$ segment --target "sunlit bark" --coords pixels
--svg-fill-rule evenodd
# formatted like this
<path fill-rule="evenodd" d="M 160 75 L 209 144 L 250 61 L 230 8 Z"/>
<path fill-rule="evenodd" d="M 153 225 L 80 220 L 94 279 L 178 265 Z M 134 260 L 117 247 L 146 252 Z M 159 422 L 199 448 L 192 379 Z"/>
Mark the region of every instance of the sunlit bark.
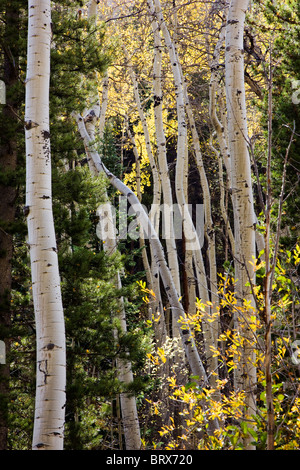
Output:
<path fill-rule="evenodd" d="M 234 257 L 235 265 L 236 290 L 240 309 L 246 302 L 248 307 L 243 309 L 243 313 L 237 312 L 235 316 L 235 327 L 243 339 L 243 346 L 241 346 L 241 358 L 237 359 L 235 374 L 235 385 L 237 390 L 244 390 L 246 394 L 246 414 L 249 418 L 256 410 L 255 388 L 256 380 L 255 355 L 253 344 L 253 334 L 249 325 L 254 314 L 254 302 L 251 285 L 255 283 L 255 275 L 253 265 L 253 260 L 256 254 L 255 249 L 255 218 L 251 177 L 251 168 L 248 147 L 248 136 L 244 78 L 243 43 L 243 36 L 245 16 L 248 5 L 248 0 L 232 0 L 229 7 L 226 29 L 225 60 L 225 77 L 229 148 L 231 163 L 231 178 L 232 198 L 234 214 L 234 227 L 235 249 Z"/>
<path fill-rule="evenodd" d="M 153 251 L 155 261 L 159 269 L 159 271 L 164 287 L 169 300 L 171 310 L 174 314 L 177 321 L 184 316 L 184 310 L 180 301 L 171 275 L 165 259 L 164 251 L 158 236 L 150 220 L 138 198 L 128 187 L 105 167 L 97 151 L 92 147 L 92 143 L 85 128 L 83 120 L 81 116 L 77 116 L 78 128 L 86 146 L 89 146 L 92 157 L 96 167 L 100 174 L 102 171 L 107 177 L 112 185 L 126 197 L 138 218 L 142 228 L 150 241 Z M 180 329 L 180 333 L 184 349 L 193 374 L 199 377 L 199 382 L 207 382 L 207 376 L 196 346 L 188 326 L 184 329 Z"/>
<path fill-rule="evenodd" d="M 65 412 L 66 359 L 64 322 L 57 254 L 52 208 L 51 179 L 51 162 L 49 120 L 49 88 L 50 66 L 51 17 L 50 0 L 29 0 L 28 41 L 25 113 L 26 157 L 26 201 L 25 212 L 27 216 L 28 236 L 28 244 L 30 251 L 33 299 L 36 325 L 37 356 L 36 379 L 36 395 L 33 442 L 32 449 L 58 450 L 63 448 L 63 439 Z"/>
<path fill-rule="evenodd" d="M 175 88 L 178 129 L 175 186 L 177 201 L 181 209 L 183 221 L 183 228 L 185 236 L 186 250 L 192 249 L 194 258 L 197 280 L 201 300 L 205 305 L 210 299 L 207 278 L 204 265 L 199 237 L 197 233 L 190 213 L 188 209 L 188 204 L 185 199 L 184 188 L 184 182 L 186 166 L 185 165 L 187 141 L 186 97 L 184 91 L 184 87 L 182 74 L 175 47 L 162 14 L 161 4 L 159 0 L 151 1 L 147 1 L 152 17 L 156 19 L 159 28 L 161 29 L 169 55 L 174 80 Z M 212 356 L 211 347 L 216 345 L 215 340 L 216 336 L 214 328 L 210 322 L 203 321 L 203 332 L 206 351 L 206 357 L 208 365 L 208 373 L 211 381 L 214 386 L 216 376 L 214 375 L 217 371 L 217 363 L 216 358 Z M 207 312 L 211 308 L 207 305 Z"/>

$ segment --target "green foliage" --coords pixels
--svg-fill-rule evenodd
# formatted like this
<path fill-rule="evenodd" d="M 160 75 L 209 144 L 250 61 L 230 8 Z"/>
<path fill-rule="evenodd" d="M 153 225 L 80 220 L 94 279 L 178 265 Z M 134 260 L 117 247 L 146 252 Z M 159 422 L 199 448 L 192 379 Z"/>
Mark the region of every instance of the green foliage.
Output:
<path fill-rule="evenodd" d="M 105 26 L 102 24 L 96 26 L 93 21 L 83 17 L 80 17 L 75 8 L 74 2 L 64 1 L 58 1 L 52 11 L 53 33 L 53 42 L 55 46 L 51 51 L 51 91 L 55 112 L 58 116 L 61 106 L 63 109 L 63 117 L 67 110 L 67 115 L 76 110 L 80 112 L 83 110 L 87 103 L 88 94 L 91 89 L 91 79 L 95 79 L 95 70 L 102 75 L 110 61 L 113 53 L 113 49 L 109 44 L 104 52 L 103 45 L 105 33 Z M 81 2 L 77 2 L 78 10 Z"/>
<path fill-rule="evenodd" d="M 142 292 L 138 291 L 136 282 L 144 277 L 139 244 L 130 240 L 121 240 L 114 256 L 104 253 L 102 241 L 96 237 L 97 210 L 105 191 L 117 199 L 116 192 L 107 187 L 103 177 L 92 178 L 88 169 L 85 152 L 72 115 L 91 105 L 87 97 L 94 96 L 95 74 L 102 75 L 114 55 L 114 43 L 106 41 L 104 24 L 96 25 L 78 14 L 83 2 L 60 0 L 53 3 L 53 46 L 51 50 L 51 102 L 50 106 L 53 189 L 53 204 L 67 337 L 67 362 L 66 449 L 105 449 L 119 446 L 120 438 L 118 434 L 119 412 L 118 395 L 122 392 L 135 394 L 138 400 L 144 448 L 187 449 L 243 449 L 242 438 L 249 437 L 259 449 L 265 449 L 267 438 L 266 379 L 264 369 L 264 345 L 263 295 L 265 267 L 263 262 L 256 262 L 257 285 L 254 289 L 257 303 L 255 310 L 246 303 L 238 307 L 234 289 L 235 283 L 231 259 L 224 263 L 224 276 L 220 275 L 220 307 L 208 317 L 199 299 L 196 313 L 181 320 L 183 329 L 188 322 L 202 352 L 202 326 L 205 321 L 212 325 L 217 317 L 221 319 L 218 346 L 210 351 L 218 358 L 220 378 L 215 391 L 199 381 L 199 377 L 188 377 L 186 384 L 178 383 L 176 373 L 183 363 L 176 363 L 173 369 L 167 369 L 168 364 L 180 351 L 175 338 L 169 338 L 159 348 L 154 342 L 155 315 L 149 320 L 144 294 L 154 295 L 141 282 Z M 272 315 L 273 395 L 275 415 L 275 447 L 280 450 L 299 449 L 300 432 L 299 367 L 293 341 L 297 339 L 299 318 L 299 247 L 296 243 L 297 237 L 299 195 L 296 186 L 299 173 L 298 131 L 300 106 L 292 101 L 293 81 L 299 77 L 299 31 L 300 5 L 295 1 L 286 1 L 282 5 L 264 2 L 266 23 L 259 32 L 269 38 L 275 32 L 272 45 L 274 68 L 273 149 L 273 196 L 277 199 L 281 186 L 282 166 L 294 121 L 297 133 L 290 152 L 285 195 L 291 194 L 284 207 L 283 225 L 289 225 L 288 237 L 280 239 L 283 247 L 276 265 L 272 299 Z M 4 75 L 4 54 L 9 50 L 18 68 L 19 77 L 8 89 L 8 100 L 17 104 L 16 116 L 7 116 L 7 109 L 0 112 L 1 151 L 13 143 L 18 151 L 18 169 L 0 167 L 0 187 L 17 187 L 16 216 L 14 222 L 0 221 L 0 229 L 13 237 L 14 250 L 10 304 L 12 323 L 10 328 L 0 326 L 0 334 L 9 333 L 10 393 L 5 402 L 9 404 L 9 448 L 14 449 L 30 449 L 34 411 L 35 365 L 35 329 L 25 223 L 21 208 L 24 198 L 24 137 L 23 133 L 24 85 L 26 58 L 26 11 L 22 2 L 11 0 L 0 7 L 0 24 L 5 25 L 2 13 L 7 5 L 18 12 L 18 28 L 0 28 L 0 80 Z M 212 191 L 213 217 L 217 224 L 220 217 L 216 161 L 208 148 L 209 128 L 206 115 L 208 82 L 206 77 L 191 72 L 193 84 L 189 91 L 193 103 L 201 101 L 200 117 L 197 122 L 206 169 Z M 240 351 L 246 344 L 256 350 L 258 413 L 243 420 L 245 404 L 245 391 L 234 391 L 233 379 Z M 96 142 L 108 168 L 119 177 L 122 173 L 121 160 L 117 142 L 122 133 L 123 120 L 119 117 L 109 120 L 102 142 Z M 127 387 L 117 379 L 116 361 L 130 359 L 135 380 Z M 191 201 L 202 201 L 202 190 L 197 177 L 193 176 L 195 167 L 191 161 L 189 195 Z M 266 133 L 255 148 L 263 187 L 266 155 Z M 176 149 L 175 131 L 168 136 L 167 147 L 172 184 Z M 141 80 L 140 91 L 149 115 L 153 105 L 147 80 Z M 144 165 L 145 190 L 143 201 L 150 206 L 151 200 L 149 167 Z M 255 78 L 266 77 L 266 63 L 261 62 L 250 65 Z M 129 331 L 123 333 L 118 318 L 123 297 Z M 266 92 L 262 104 L 254 103 L 262 113 L 262 127 L 267 128 L 267 103 Z M 232 326 L 231 320 L 237 311 L 245 320 L 238 333 Z M 218 242 L 218 263 L 225 262 L 223 239 Z M 209 424 L 219 419 L 220 429 L 212 435 Z M 241 334 L 246 326 L 253 332 L 253 342 Z M 122 290 L 116 287 L 116 273 L 122 271 Z M 272 226 L 276 228 L 277 208 L 275 199 L 272 215 Z M 167 402 L 170 419 L 160 420 Z M 166 119 L 176 129 L 171 109 Z M 168 394 L 162 397 L 166 378 L 169 386 Z M 132 150 L 128 150 L 126 163 L 132 160 Z"/>
<path fill-rule="evenodd" d="M 299 25 L 300 15 L 299 2 L 292 0 L 288 0 L 284 2 L 274 4 L 273 2 L 267 1 L 263 12 L 266 23 L 261 26 L 255 26 L 256 31 L 264 38 L 266 51 L 265 60 L 261 62 L 259 66 L 261 73 L 265 75 L 265 80 L 268 73 L 269 52 L 271 58 L 273 75 L 272 80 L 272 126 L 273 130 L 272 141 L 272 175 L 273 181 L 272 188 L 274 201 L 278 198 L 281 188 L 284 158 L 289 145 L 294 125 L 295 131 L 291 147 L 289 151 L 284 197 L 286 201 L 282 218 L 282 228 L 285 228 L 285 234 L 281 240 L 287 248 L 296 242 L 299 231 L 299 225 L 298 208 L 300 203 L 298 190 L 300 165 L 299 150 L 300 106 L 298 99 L 300 63 L 299 57 L 300 37 L 300 30 Z M 262 115 L 262 125 L 265 132 L 265 147 L 267 139 L 268 101 L 266 84 L 264 98 L 261 105 Z M 260 166 L 264 164 L 264 158 L 258 152 L 257 157 Z M 265 184 L 263 175 L 261 181 Z"/>
<path fill-rule="evenodd" d="M 95 71 L 101 76 L 109 62 L 113 49 L 108 43 L 104 53 L 103 46 L 105 28 L 103 24 L 96 27 L 92 22 L 78 16 L 74 7 L 82 2 L 56 1 L 52 10 L 53 33 L 53 46 L 51 53 L 50 111 L 53 196 L 53 207 L 58 248 L 67 337 L 67 373 L 68 377 L 66 427 L 66 448 L 73 449 L 102 447 L 111 435 L 109 424 L 115 411 L 111 405 L 124 387 L 117 378 L 115 366 L 116 358 L 130 355 L 134 369 L 138 375 L 143 363 L 145 341 L 143 332 L 134 318 L 139 312 L 132 302 L 136 295 L 128 278 L 126 288 L 121 291 L 116 289 L 113 280 L 125 261 L 118 252 L 113 256 L 106 256 L 96 235 L 97 216 L 96 210 L 103 197 L 106 184 L 102 178 L 91 178 L 85 160 L 85 153 L 74 121 L 71 115 L 72 111 L 82 111 L 86 105 L 90 90 L 95 78 Z M 1 223 L 1 228 L 14 236 L 14 252 L 12 278 L 11 309 L 13 324 L 10 329 L 11 347 L 9 359 L 11 374 L 9 404 L 9 447 L 14 450 L 30 449 L 31 444 L 34 410 L 35 364 L 35 325 L 30 283 L 30 272 L 27 246 L 25 242 L 26 228 L 23 212 L 17 206 L 17 218 L 12 224 Z M 13 140 L 15 145 L 18 132 L 20 136 L 17 143 L 21 150 L 18 169 L 0 168 L 0 184 L 4 187 L 12 185 L 19 186 L 20 204 L 24 205 L 24 132 L 22 122 L 24 106 L 24 85 L 20 79 L 8 91 L 8 101 L 11 96 L 20 103 L 17 119 L 0 113 L 1 137 L 1 146 Z M 10 50 L 19 60 L 21 78 L 25 77 L 27 20 L 20 2 L 16 2 L 21 15 L 19 28 L 5 34 Z M 127 295 L 126 306 L 131 313 L 134 330 L 116 337 L 119 327 L 115 317 L 121 295 Z M 117 161 L 109 135 L 104 146 L 106 158 Z M 145 387 L 143 379 L 139 377 L 132 386 L 131 392 L 135 393 Z M 2 76 L 2 56 L 0 56 L 0 79 Z"/>

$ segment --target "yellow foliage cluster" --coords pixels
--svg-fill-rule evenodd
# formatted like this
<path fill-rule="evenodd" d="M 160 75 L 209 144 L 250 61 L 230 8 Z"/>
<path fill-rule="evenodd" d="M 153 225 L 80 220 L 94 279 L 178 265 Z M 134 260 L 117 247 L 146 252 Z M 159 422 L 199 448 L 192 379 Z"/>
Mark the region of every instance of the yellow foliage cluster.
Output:
<path fill-rule="evenodd" d="M 161 426 L 159 433 L 165 449 L 226 449 L 231 450 L 243 448 L 242 440 L 248 435 L 259 449 L 265 449 L 267 436 L 267 414 L 264 335 L 266 326 L 260 317 L 260 311 L 263 307 L 263 297 L 258 287 L 256 291 L 256 307 L 246 302 L 238 303 L 234 291 L 235 281 L 230 275 L 220 275 L 219 291 L 220 297 L 220 305 L 205 304 L 198 298 L 196 313 L 183 315 L 180 320 L 180 328 L 189 328 L 196 340 L 201 338 L 203 322 L 213 323 L 219 321 L 226 308 L 227 319 L 236 314 L 245 321 L 240 321 L 238 331 L 234 327 L 234 321 L 230 324 L 223 324 L 218 337 L 217 345 L 211 347 L 212 355 L 218 358 L 220 374 L 215 389 L 199 381 L 199 377 L 191 377 L 187 383 L 179 383 L 177 374 L 171 374 L 167 379 L 169 389 L 168 400 L 180 409 L 181 424 L 179 429 L 172 418 Z M 275 295 L 272 305 L 274 329 L 272 340 L 273 401 L 275 418 L 275 448 L 279 450 L 299 449 L 300 435 L 300 379 L 297 374 L 298 366 L 292 364 L 291 355 L 293 340 L 288 329 L 284 329 L 284 323 L 280 322 L 277 329 L 277 316 L 285 314 L 288 326 L 292 296 L 292 288 L 289 281 L 289 270 L 299 266 L 300 250 L 298 244 L 291 253 L 285 253 L 285 259 L 277 263 L 273 286 Z M 236 390 L 233 386 L 233 379 L 237 365 L 242 358 L 241 351 L 248 349 L 256 352 L 247 358 L 255 366 L 257 374 L 255 395 L 258 409 L 252 416 L 245 416 L 246 402 L 246 390 Z M 149 359 L 157 368 L 165 364 L 169 353 L 168 348 L 163 346 L 153 351 Z M 151 405 L 156 416 L 161 416 L 163 405 L 157 401 Z M 220 428 L 211 433 L 210 424 L 216 420 Z M 253 260 L 257 272 L 264 267 L 264 263 Z M 247 330 L 250 334 L 243 333 Z"/>

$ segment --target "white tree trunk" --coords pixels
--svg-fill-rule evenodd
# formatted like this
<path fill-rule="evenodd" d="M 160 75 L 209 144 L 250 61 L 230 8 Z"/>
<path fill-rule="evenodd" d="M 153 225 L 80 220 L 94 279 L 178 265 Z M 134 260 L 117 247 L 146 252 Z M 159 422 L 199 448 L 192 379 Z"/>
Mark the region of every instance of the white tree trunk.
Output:
<path fill-rule="evenodd" d="M 226 100 L 227 104 L 228 138 L 231 161 L 231 180 L 234 215 L 235 259 L 235 277 L 237 281 L 236 288 L 239 305 L 242 305 L 244 299 L 254 307 L 254 302 L 249 282 L 255 283 L 255 275 L 252 263 L 255 256 L 255 218 L 251 177 L 251 169 L 248 148 L 248 137 L 245 94 L 244 77 L 243 46 L 243 36 L 245 16 L 248 5 L 248 0 L 232 0 L 229 7 L 226 30 L 225 69 Z M 253 344 L 253 338 L 251 330 L 248 326 L 251 317 L 255 312 L 249 309 L 241 315 L 237 312 L 235 326 L 239 333 L 245 337 L 245 346 L 241 348 L 242 359 L 237 362 L 235 382 L 236 388 L 245 391 L 247 395 L 247 406 L 246 415 L 251 416 L 256 411 L 255 398 L 256 370 L 254 364 L 255 360 Z"/>
<path fill-rule="evenodd" d="M 90 146 L 90 152 L 96 167 L 99 172 L 104 172 L 113 186 L 122 194 L 126 196 L 134 211 L 138 218 L 142 228 L 150 241 L 153 251 L 155 261 L 157 265 L 170 303 L 171 309 L 175 316 L 177 321 L 184 317 L 184 310 L 178 296 L 173 280 L 166 262 L 162 246 L 158 236 L 149 218 L 137 197 L 129 188 L 106 168 L 102 162 L 98 152 L 92 147 L 92 143 L 85 128 L 83 118 L 77 115 L 78 128 L 86 146 Z M 188 326 L 184 329 L 180 328 L 180 333 L 184 349 L 193 374 L 199 377 L 200 383 L 207 383 L 207 375 L 196 346 Z"/>
<path fill-rule="evenodd" d="M 210 300 L 207 280 L 202 255 L 200 241 L 193 222 L 184 193 L 185 164 L 187 141 L 187 127 L 185 107 L 186 102 L 184 90 L 183 78 L 175 47 L 162 14 L 160 0 L 148 0 L 148 4 L 151 15 L 155 18 L 163 34 L 168 51 L 174 79 L 177 109 L 178 130 L 176 170 L 175 185 L 177 201 L 181 209 L 187 250 L 193 250 L 199 290 L 201 300 L 205 305 Z M 214 388 L 216 376 L 212 373 L 217 371 L 217 362 L 216 358 L 212 356 L 211 346 L 216 347 L 216 334 L 210 322 L 203 321 L 203 333 L 208 367 L 208 371 L 212 385 Z M 210 308 L 207 304 L 207 311 L 210 312 Z"/>
<path fill-rule="evenodd" d="M 129 62 L 129 55 L 124 45 L 123 47 L 124 53 L 129 65 L 130 76 L 132 81 L 135 101 L 137 107 L 143 130 L 145 141 L 146 150 L 150 165 L 153 178 L 153 201 L 152 206 L 150 212 L 150 219 L 157 230 L 159 226 L 160 214 L 159 208 L 161 200 L 161 183 L 158 170 L 157 165 L 152 149 L 150 135 L 145 114 L 142 105 L 140 98 L 138 87 L 138 83 L 132 66 Z"/>
<path fill-rule="evenodd" d="M 66 358 L 64 321 L 57 253 L 52 208 L 50 135 L 49 128 L 49 88 L 50 66 L 51 16 L 50 0 L 29 0 L 28 39 L 25 116 L 26 156 L 26 202 L 25 211 L 27 216 L 28 236 L 28 244 L 30 248 L 33 299 L 36 323 L 37 360 L 36 375 L 36 394 L 34 428 L 32 448 L 44 450 L 61 450 L 63 446 L 63 439 L 65 415 Z"/>
<path fill-rule="evenodd" d="M 125 393 L 120 393 L 120 401 L 123 427 L 125 440 L 126 450 L 139 450 L 141 447 L 141 440 L 139 422 L 135 396 Z M 106 72 L 103 79 L 102 86 L 102 101 L 100 106 L 98 91 L 93 98 L 93 104 L 92 108 L 86 111 L 84 119 L 86 131 L 90 141 L 94 143 L 96 132 L 102 140 L 104 137 L 105 119 L 108 97 L 108 73 Z M 111 255 L 117 250 L 117 240 L 115 222 L 111 204 L 106 191 L 104 194 L 105 202 L 97 208 L 97 212 L 99 219 L 99 223 L 97 227 L 97 236 L 104 241 L 104 248 L 105 252 Z M 133 382 L 133 375 L 130 361 L 126 358 L 124 359 L 117 359 L 116 363 L 119 379 L 123 384 L 128 385 Z M 124 307 L 124 299 L 120 297 L 118 311 L 112 313 L 119 321 L 120 327 L 123 334 L 127 333 L 126 313 Z M 96 176 L 100 173 L 91 155 L 88 143 L 85 141 L 85 148 L 89 158 L 89 166 L 93 175 Z M 88 7 L 88 18 L 93 19 L 97 22 L 97 0 L 90 0 Z M 118 272 L 116 276 L 116 283 L 119 289 L 122 287 L 120 273 Z M 96 127 L 98 122 L 98 130 Z"/>
<path fill-rule="evenodd" d="M 120 400 L 122 419 L 126 448 L 126 450 L 139 450 L 141 447 L 141 440 L 139 422 L 135 396 L 124 392 L 120 394 Z M 104 249 L 107 254 L 112 254 L 116 251 L 117 241 L 115 223 L 110 201 L 107 199 L 107 203 L 100 205 L 97 211 L 99 218 L 99 223 L 97 227 L 97 234 L 104 242 Z M 126 358 L 120 359 L 118 358 L 116 362 L 119 381 L 126 385 L 130 385 L 133 381 L 133 375 L 130 361 Z M 120 327 L 122 334 L 126 334 L 127 330 L 126 315 L 124 307 L 124 300 L 122 296 L 119 300 L 119 310 L 114 315 L 119 321 Z M 116 277 L 117 288 L 121 289 L 122 285 L 119 271 Z"/>
<path fill-rule="evenodd" d="M 153 326 L 154 324 L 155 337 L 157 342 L 157 346 L 162 347 L 163 344 L 166 338 L 166 329 L 165 318 L 162 303 L 159 275 L 159 271 L 154 259 L 153 258 L 153 251 L 150 244 L 151 260 L 151 266 L 148 258 L 144 236 L 144 232 L 140 227 L 139 239 L 141 248 L 143 246 L 142 254 L 142 258 L 147 281 L 148 288 L 154 292 L 154 298 L 148 303 L 149 319 L 151 321 L 159 315 L 159 321 L 154 321 Z M 133 147 L 133 152 L 135 156 L 136 168 L 136 174 L 137 196 L 141 203 L 142 195 L 140 185 L 141 178 L 140 159 L 135 141 L 135 139 L 130 130 L 127 122 L 126 124 L 127 128 L 127 133 Z"/>
<path fill-rule="evenodd" d="M 176 245 L 174 231 L 174 226 L 172 214 L 173 200 L 166 151 L 166 140 L 164 131 L 163 116 L 163 97 L 161 84 L 162 78 L 162 49 L 160 33 L 157 22 L 153 20 L 152 25 L 154 40 L 154 54 L 153 77 L 153 87 L 154 109 L 155 124 L 157 144 L 157 148 L 158 168 L 162 187 L 163 201 L 168 213 L 171 215 L 166 222 L 167 233 L 165 234 L 166 238 L 166 243 L 167 257 L 170 271 L 174 281 L 179 297 L 181 296 L 180 279 Z"/>
<path fill-rule="evenodd" d="M 211 75 L 209 89 L 209 112 L 210 118 L 216 132 L 221 154 L 228 176 L 231 172 L 231 164 L 227 138 L 227 133 L 226 116 L 224 115 L 219 118 L 217 112 L 217 96 L 220 90 L 220 86 L 219 84 L 221 80 L 219 69 L 220 65 L 220 52 L 225 40 L 225 26 L 222 25 L 218 41 L 215 47 L 212 61 L 211 62 Z M 218 104 L 221 109 L 221 112 L 226 113 L 219 103 Z"/>

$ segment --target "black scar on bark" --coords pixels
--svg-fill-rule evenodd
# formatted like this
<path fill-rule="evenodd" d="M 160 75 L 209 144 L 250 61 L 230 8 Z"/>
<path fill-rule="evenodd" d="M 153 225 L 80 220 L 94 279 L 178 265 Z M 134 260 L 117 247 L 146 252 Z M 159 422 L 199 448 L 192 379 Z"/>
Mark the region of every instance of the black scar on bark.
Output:
<path fill-rule="evenodd" d="M 50 139 L 50 132 L 46 130 L 44 130 L 43 132 L 42 130 L 42 134 L 44 138 L 45 139 Z"/>

